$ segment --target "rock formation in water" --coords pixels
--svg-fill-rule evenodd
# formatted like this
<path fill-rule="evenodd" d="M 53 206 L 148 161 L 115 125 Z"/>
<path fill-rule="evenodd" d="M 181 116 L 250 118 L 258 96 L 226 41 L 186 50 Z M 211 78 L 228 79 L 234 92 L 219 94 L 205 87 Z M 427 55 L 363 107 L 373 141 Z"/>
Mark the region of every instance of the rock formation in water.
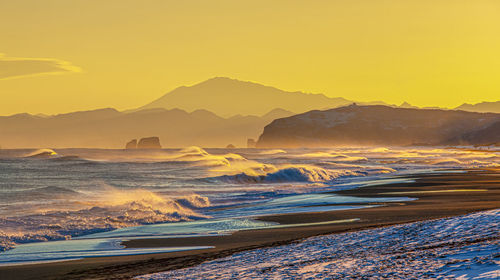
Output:
<path fill-rule="evenodd" d="M 137 139 L 134 139 L 126 143 L 126 145 L 125 149 L 137 149 Z"/>
<path fill-rule="evenodd" d="M 351 105 L 344 107 L 322 111 L 315 110 L 302 114 L 275 120 L 264 128 L 263 132 L 258 141 L 258 147 L 321 147 L 345 145 L 349 146 L 358 145 L 394 145 L 398 146 L 411 145 L 471 145 L 497 142 L 500 135 L 500 114 L 492 113 L 482 113 L 451 110 L 396 108 L 385 106 L 363 106 Z"/>
<path fill-rule="evenodd" d="M 228 149 L 235 149 L 236 148 L 233 144 L 229 144 L 225 147 Z"/>
<path fill-rule="evenodd" d="M 256 148 L 256 142 L 253 138 L 249 138 L 247 141 L 247 148 Z"/>
<path fill-rule="evenodd" d="M 141 138 L 138 143 L 137 146 L 138 149 L 159 149 L 163 148 L 161 146 L 159 137 L 148 137 L 146 138 Z"/>

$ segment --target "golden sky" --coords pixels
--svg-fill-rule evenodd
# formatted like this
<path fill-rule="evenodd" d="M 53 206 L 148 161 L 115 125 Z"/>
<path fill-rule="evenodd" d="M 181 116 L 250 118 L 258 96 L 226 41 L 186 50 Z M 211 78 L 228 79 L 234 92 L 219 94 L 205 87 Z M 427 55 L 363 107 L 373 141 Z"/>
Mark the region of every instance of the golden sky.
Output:
<path fill-rule="evenodd" d="M 292 91 L 298 90 L 362 101 L 380 100 L 398 104 L 404 101 L 420 106 L 438 106 L 455 107 L 465 102 L 500 101 L 500 1 L 496 0 L 403 0 L 326 0 L 322 1 L 264 0 L 191 1 L 145 0 L 0 0 L 0 115 L 28 112 L 57 113 L 106 107 L 128 109 L 146 104 L 180 85 L 191 85 L 215 76 L 224 76 L 257 82 Z"/>

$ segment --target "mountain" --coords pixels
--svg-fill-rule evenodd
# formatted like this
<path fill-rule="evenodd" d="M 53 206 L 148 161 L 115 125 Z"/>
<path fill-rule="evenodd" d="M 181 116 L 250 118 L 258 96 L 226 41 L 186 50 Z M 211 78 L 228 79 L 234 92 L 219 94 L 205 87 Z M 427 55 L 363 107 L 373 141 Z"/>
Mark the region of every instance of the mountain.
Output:
<path fill-rule="evenodd" d="M 267 120 L 272 120 L 284 117 L 295 115 L 293 112 L 279 108 L 276 108 L 261 116 L 263 118 Z"/>
<path fill-rule="evenodd" d="M 178 108 L 188 111 L 193 111 L 199 109 L 205 109 L 221 116 L 246 115 L 262 115 L 276 108 L 281 108 L 290 112 L 300 113 L 319 108 L 333 108 L 349 104 L 353 102 L 343 98 L 331 98 L 321 94 L 311 94 L 300 92 L 288 92 L 272 87 L 251 82 L 241 81 L 224 77 L 216 77 L 192 86 L 184 86 L 177 88 L 154 101 L 138 109 L 163 108 L 167 109 Z"/>
<path fill-rule="evenodd" d="M 498 141 L 500 114 L 431 109 L 396 108 L 387 106 L 363 106 L 351 105 L 324 111 L 314 111 L 275 120 L 264 128 L 264 131 L 257 143 L 258 147 L 303 147 L 351 145 L 434 145 L 483 144 Z"/>
<path fill-rule="evenodd" d="M 468 111 L 475 112 L 487 112 L 500 113 L 500 101 L 495 101 L 497 102 L 483 102 L 475 104 L 471 104 L 465 103 L 461 105 L 456 108 L 458 110 Z"/>
<path fill-rule="evenodd" d="M 189 87 L 179 87 L 147 105 L 138 109 L 120 112 L 112 108 L 74 112 L 56 115 L 32 115 L 25 113 L 0 117 L 0 143 L 4 148 L 41 147 L 61 148 L 66 147 L 111 148 L 123 148 L 127 141 L 158 135 L 164 147 L 182 147 L 193 145 L 208 147 L 225 147 L 230 144 L 246 148 L 248 138 L 256 138 L 266 127 L 259 142 L 259 146 L 292 146 L 311 145 L 388 143 L 392 144 L 433 143 L 471 143 L 493 141 L 499 126 L 485 127 L 491 117 L 487 113 L 485 122 L 471 121 L 479 116 L 462 111 L 430 110 L 419 109 L 405 102 L 398 107 L 380 101 L 357 103 L 361 106 L 338 107 L 355 103 L 343 98 L 331 98 L 321 94 L 311 94 L 300 92 L 288 92 L 273 87 L 222 77 L 216 77 Z M 461 105 L 460 110 L 499 111 L 500 101 Z M 327 111 L 313 111 L 294 116 L 294 114 L 320 109 Z M 462 120 L 463 124 L 458 123 L 454 118 Z"/>
<path fill-rule="evenodd" d="M 159 108 L 142 110 L 128 113 L 109 108 L 95 110 L 48 116 L 38 116 L 27 114 L 0 117 L 0 143 L 3 148 L 40 148 L 44 147 L 59 148 L 79 147 L 92 148 L 123 148 L 128 141 L 145 137 L 158 136 L 164 147 L 183 147 L 193 145 L 208 147 L 224 147 L 231 143 L 239 147 L 246 147 L 247 138 L 256 138 L 262 131 L 263 127 L 274 119 L 292 115 L 293 113 L 280 109 L 273 110 L 262 116 L 237 116 L 230 118 L 224 118 L 206 110 L 196 110 L 190 113 L 179 109 L 168 110 Z"/>
<path fill-rule="evenodd" d="M 404 102 L 398 107 L 403 108 L 409 108 L 418 109 L 419 107 L 411 105 L 411 104 L 405 101 L 406 102 Z"/>

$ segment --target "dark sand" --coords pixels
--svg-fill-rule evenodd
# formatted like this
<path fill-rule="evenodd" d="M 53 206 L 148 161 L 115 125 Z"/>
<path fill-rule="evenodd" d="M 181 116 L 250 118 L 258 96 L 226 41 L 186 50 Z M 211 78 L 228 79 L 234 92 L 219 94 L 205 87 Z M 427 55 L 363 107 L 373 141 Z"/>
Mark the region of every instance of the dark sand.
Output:
<path fill-rule="evenodd" d="M 74 261 L 31 265 L 0 267 L 0 279 L 127 279 L 133 276 L 196 265 L 204 261 L 227 256 L 239 251 L 262 247 L 279 245 L 297 241 L 303 238 L 318 235 L 336 233 L 444 217 L 459 215 L 491 209 L 500 208 L 500 169 L 483 169 L 479 170 L 468 170 L 464 173 L 437 173 L 412 175 L 401 178 L 414 178 L 415 182 L 378 185 L 344 191 L 334 192 L 341 195 L 378 197 L 376 196 L 405 196 L 418 198 L 418 200 L 402 203 L 382 203 L 382 207 L 324 212 L 291 214 L 261 217 L 258 219 L 288 224 L 310 223 L 359 218 L 356 222 L 334 224 L 240 231 L 228 236 L 185 238 L 138 239 L 124 242 L 126 247 L 153 247 L 210 245 L 216 248 L 202 250 L 132 256 L 91 258 Z M 395 192 L 414 192 L 412 193 L 393 193 Z"/>

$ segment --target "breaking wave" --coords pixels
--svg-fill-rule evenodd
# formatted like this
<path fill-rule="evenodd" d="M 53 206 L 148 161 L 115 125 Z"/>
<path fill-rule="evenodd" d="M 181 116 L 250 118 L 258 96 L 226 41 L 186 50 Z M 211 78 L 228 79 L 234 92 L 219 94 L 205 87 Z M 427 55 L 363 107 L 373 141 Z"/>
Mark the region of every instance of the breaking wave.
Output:
<path fill-rule="evenodd" d="M 453 167 L 464 167 L 468 168 L 481 167 L 499 167 L 500 165 L 499 163 L 493 162 L 483 161 L 475 159 L 470 159 L 466 157 L 465 158 L 461 158 L 460 160 L 456 158 L 445 158 L 437 159 L 426 161 L 427 164 L 440 166 Z"/>
<path fill-rule="evenodd" d="M 286 182 L 304 182 L 315 183 L 319 182 L 322 183 L 331 181 L 342 176 L 354 176 L 359 175 L 357 172 L 349 170 L 330 170 L 314 166 L 304 165 L 300 166 L 285 166 L 273 172 L 270 172 L 264 175 L 250 175 L 246 173 L 241 173 L 233 175 L 226 175 L 215 177 L 214 179 L 228 182 L 239 183 L 263 183 Z"/>
<path fill-rule="evenodd" d="M 194 210 L 210 206 L 208 198 L 196 194 L 175 198 L 163 197 L 145 189 L 123 190 L 108 187 L 97 196 L 90 196 L 73 202 L 82 209 L 76 210 L 66 210 L 58 208 L 58 210 L 34 211 L 40 213 L 34 213 L 22 216 L 0 218 L 0 251 L 12 248 L 19 243 L 70 239 L 77 236 L 127 227 L 166 222 L 186 221 L 196 219 L 207 218 L 207 216 L 198 213 Z"/>
<path fill-rule="evenodd" d="M 39 149 L 35 151 L 24 155 L 24 157 L 31 158 L 50 158 L 58 155 L 54 150 L 50 149 Z"/>
<path fill-rule="evenodd" d="M 186 196 L 176 199 L 176 202 L 185 207 L 187 207 L 193 209 L 198 209 L 208 207 L 211 205 L 209 199 L 206 197 L 195 194 L 191 194 L 193 195 Z"/>
<path fill-rule="evenodd" d="M 221 155 L 214 155 L 207 152 L 203 149 L 196 146 L 192 146 L 181 150 L 177 153 L 172 156 L 171 161 L 183 161 L 192 162 L 197 165 L 202 166 L 229 166 L 232 162 L 241 161 L 247 161 L 244 157 L 240 155 L 232 153 Z"/>
<path fill-rule="evenodd" d="M 323 158 L 328 159 L 332 161 L 343 162 L 364 162 L 368 160 L 366 157 L 356 156 L 350 156 L 345 154 L 334 152 L 311 152 L 313 153 L 308 153 L 297 155 L 295 156 L 299 158 L 304 158 L 308 159 L 313 158 Z"/>
<path fill-rule="evenodd" d="M 269 150 L 264 150 L 259 152 L 258 154 L 263 155 L 267 155 L 282 154 L 286 154 L 287 152 L 281 149 L 273 149 Z"/>

